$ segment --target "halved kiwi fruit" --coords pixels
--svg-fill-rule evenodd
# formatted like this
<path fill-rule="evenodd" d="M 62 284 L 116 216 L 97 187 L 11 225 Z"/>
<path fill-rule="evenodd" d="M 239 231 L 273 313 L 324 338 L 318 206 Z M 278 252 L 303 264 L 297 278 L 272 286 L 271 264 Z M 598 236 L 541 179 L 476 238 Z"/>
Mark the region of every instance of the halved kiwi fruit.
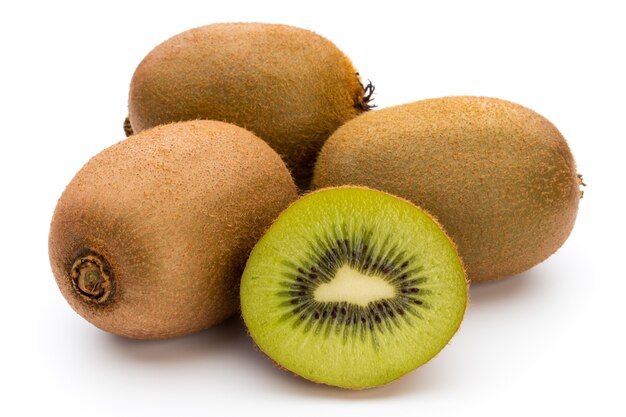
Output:
<path fill-rule="evenodd" d="M 240 293 L 242 314 L 251 336 L 261 350 L 282 367 L 315 382 L 355 389 L 382 385 L 398 378 L 428 361 L 446 345 L 461 324 L 468 298 L 466 276 L 455 246 L 433 218 L 409 202 L 385 193 L 365 188 L 342 187 L 322 190 L 304 196 L 281 214 L 253 249 L 243 274 Z"/>
<path fill-rule="evenodd" d="M 165 125 L 144 131 L 105 150 L 94 157 L 79 171 L 61 196 L 53 216 L 49 239 L 50 262 L 59 287 L 68 302 L 83 317 L 101 329 L 130 338 L 151 339 L 186 335 L 218 323 L 237 311 L 239 279 L 250 250 L 275 217 L 297 197 L 296 188 L 286 167 L 277 154 L 262 140 L 240 127 L 216 121 L 192 121 Z"/>

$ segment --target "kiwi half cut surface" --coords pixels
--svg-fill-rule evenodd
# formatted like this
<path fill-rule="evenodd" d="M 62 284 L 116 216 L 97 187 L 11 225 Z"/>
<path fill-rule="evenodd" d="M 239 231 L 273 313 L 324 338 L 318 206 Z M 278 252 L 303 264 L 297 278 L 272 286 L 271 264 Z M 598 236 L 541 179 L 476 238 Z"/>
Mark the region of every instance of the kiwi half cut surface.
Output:
<path fill-rule="evenodd" d="M 460 325 L 468 300 L 466 275 L 454 245 L 435 220 L 415 205 L 386 193 L 365 188 L 340 187 L 321 190 L 304 196 L 284 211 L 255 246 L 247 263 L 241 282 L 241 302 L 242 314 L 251 336 L 260 349 L 282 367 L 315 382 L 355 389 L 377 386 L 394 380 L 427 362 L 447 344 Z"/>

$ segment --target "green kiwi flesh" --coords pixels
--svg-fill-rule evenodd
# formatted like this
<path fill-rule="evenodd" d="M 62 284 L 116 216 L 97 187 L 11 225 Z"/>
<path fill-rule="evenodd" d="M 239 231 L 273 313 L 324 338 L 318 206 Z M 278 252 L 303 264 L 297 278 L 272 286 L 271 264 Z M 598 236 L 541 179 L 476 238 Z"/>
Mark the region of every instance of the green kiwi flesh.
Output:
<path fill-rule="evenodd" d="M 260 349 L 279 365 L 307 379 L 320 383 L 353 389 L 360 389 L 385 384 L 398 378 L 430 360 L 445 346 L 457 330 L 464 315 L 468 297 L 465 272 L 454 245 L 433 218 L 409 202 L 379 191 L 355 187 L 341 187 L 322 190 L 304 196 L 281 214 L 254 248 L 244 270 L 240 292 L 242 314 L 251 336 Z"/>

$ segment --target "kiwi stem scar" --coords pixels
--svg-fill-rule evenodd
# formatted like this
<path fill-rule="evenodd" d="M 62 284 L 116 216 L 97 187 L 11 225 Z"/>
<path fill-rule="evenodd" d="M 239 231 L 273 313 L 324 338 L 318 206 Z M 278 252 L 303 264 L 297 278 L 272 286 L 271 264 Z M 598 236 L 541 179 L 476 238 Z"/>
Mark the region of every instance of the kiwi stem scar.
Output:
<path fill-rule="evenodd" d="M 94 254 L 78 257 L 74 262 L 71 269 L 70 274 L 73 289 L 82 300 L 98 304 L 105 304 L 110 298 L 113 291 L 113 281 L 111 272 L 106 261 L 100 255 Z"/>

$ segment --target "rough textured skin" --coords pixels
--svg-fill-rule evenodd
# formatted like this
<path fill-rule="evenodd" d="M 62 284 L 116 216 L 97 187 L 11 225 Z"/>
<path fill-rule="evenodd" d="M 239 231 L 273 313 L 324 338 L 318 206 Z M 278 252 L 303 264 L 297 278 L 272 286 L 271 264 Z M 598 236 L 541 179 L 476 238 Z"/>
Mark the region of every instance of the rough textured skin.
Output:
<path fill-rule="evenodd" d="M 345 184 L 362 185 L 386 191 L 405 198 L 424 208 L 438 218 L 457 245 L 471 281 L 479 281 L 503 278 L 526 270 L 546 259 L 560 247 L 570 234 L 576 218 L 581 192 L 574 159 L 566 142 L 555 126 L 538 114 L 522 106 L 499 99 L 480 97 L 448 97 L 426 100 L 364 114 L 338 129 L 326 143 L 319 156 L 313 182 L 317 188 Z"/>
<path fill-rule="evenodd" d="M 265 142 L 242 128 L 217 121 L 191 121 L 160 126 L 135 135 L 105 150 L 91 159 L 72 180 L 60 198 L 52 220 L 49 238 L 49 252 L 52 269 L 60 289 L 72 307 L 82 316 L 101 329 L 132 338 L 163 338 L 189 334 L 218 323 L 237 311 L 239 279 L 249 252 L 264 231 L 284 208 L 297 198 L 297 191 L 289 172 L 280 158 Z M 75 259 L 88 252 L 100 254 L 110 265 L 116 288 L 109 301 L 101 305 L 81 298 L 71 284 L 70 271 Z"/>
<path fill-rule="evenodd" d="M 315 157 L 329 135 L 341 125 L 363 111 L 363 88 L 349 59 L 330 41 L 310 31 L 285 25 L 254 23 L 227 23 L 209 25 L 184 32 L 164 42 L 151 51 L 139 65 L 131 81 L 129 97 L 129 117 L 132 129 L 136 133 L 153 126 L 174 121 L 198 119 L 210 119 L 226 121 L 247 128 L 265 140 L 283 157 L 300 187 L 306 188 L 311 179 Z"/>

